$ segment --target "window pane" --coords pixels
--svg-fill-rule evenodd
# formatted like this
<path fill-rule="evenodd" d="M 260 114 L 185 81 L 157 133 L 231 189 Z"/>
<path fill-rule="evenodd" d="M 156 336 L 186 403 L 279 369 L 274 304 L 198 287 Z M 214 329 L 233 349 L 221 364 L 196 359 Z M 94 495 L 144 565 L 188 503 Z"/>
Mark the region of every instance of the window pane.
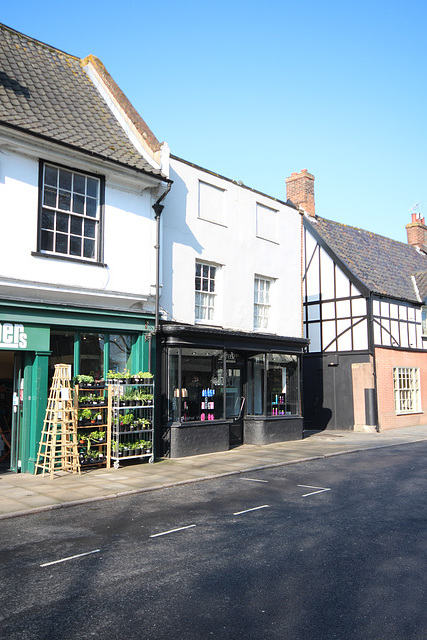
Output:
<path fill-rule="evenodd" d="M 70 236 L 70 255 L 77 256 L 81 256 L 81 251 L 82 241 L 80 237 L 74 236 Z"/>
<path fill-rule="evenodd" d="M 253 415 L 263 415 L 264 411 L 263 405 L 264 393 L 264 381 L 265 359 L 264 354 L 258 354 L 248 359 L 248 381 L 247 390 L 248 402 L 247 413 Z"/>
<path fill-rule="evenodd" d="M 41 236 L 41 250 L 48 251 L 53 251 L 53 232 L 46 231 L 42 231 Z"/>
<path fill-rule="evenodd" d="M 84 214 L 84 206 L 85 200 L 84 196 L 78 195 L 79 194 L 74 194 L 73 201 L 73 212 L 81 214 Z"/>
<path fill-rule="evenodd" d="M 126 334 L 119 334 L 115 335 L 111 334 L 109 339 L 110 351 L 108 369 L 115 372 L 122 371 L 127 369 L 132 373 L 138 373 L 131 369 L 131 348 L 134 339 L 132 335 Z"/>
<path fill-rule="evenodd" d="M 85 238 L 84 241 L 84 249 L 83 254 L 85 258 L 94 258 L 95 256 L 95 252 L 94 254 L 95 248 L 95 244 L 94 240 L 90 240 Z"/>
<path fill-rule="evenodd" d="M 71 204 L 71 193 L 67 192 L 60 191 L 59 196 L 59 200 L 58 207 L 63 210 L 68 211 L 70 210 Z"/>
<path fill-rule="evenodd" d="M 179 348 L 170 348 L 168 351 L 168 385 L 167 406 L 165 407 L 166 419 L 167 421 L 176 422 L 180 419 L 179 410 L 179 403 L 181 394 L 181 390 L 178 388 L 179 382 L 178 372 L 179 358 Z M 180 400 L 187 402 L 186 398 Z"/>
<path fill-rule="evenodd" d="M 89 220 L 85 220 L 84 229 L 85 229 L 84 236 L 90 238 L 95 238 L 95 234 L 96 226 L 95 222 Z"/>
<path fill-rule="evenodd" d="M 74 362 L 74 332 L 65 330 L 51 330 L 50 335 L 50 347 L 51 353 L 48 360 L 49 372 L 49 387 L 50 387 L 54 372 L 54 364 L 69 364 L 73 366 Z M 72 370 L 72 377 L 74 374 Z"/>
<path fill-rule="evenodd" d="M 80 366 L 79 373 L 85 375 L 93 375 L 94 379 L 99 379 L 103 377 L 104 357 L 104 335 L 96 333 L 82 333 L 80 337 Z"/>
<path fill-rule="evenodd" d="M 296 356 L 283 354 L 267 354 L 267 360 L 268 364 L 267 369 L 267 415 L 273 416 L 286 415 L 299 415 L 299 408 L 298 361 Z"/>
<path fill-rule="evenodd" d="M 58 213 L 56 219 L 56 230 L 61 232 L 68 233 L 68 227 L 69 215 L 65 214 Z"/>
<path fill-rule="evenodd" d="M 56 207 L 56 196 L 57 194 L 56 189 L 48 188 L 50 187 L 45 187 L 44 191 L 43 204 L 46 206 L 52 207 Z"/>
<path fill-rule="evenodd" d="M 59 185 L 60 189 L 71 191 L 72 175 L 73 174 L 69 171 L 61 169 L 59 173 Z"/>
<path fill-rule="evenodd" d="M 87 178 L 87 195 L 92 197 L 96 199 L 98 196 L 98 181 L 92 178 L 88 177 Z"/>
<path fill-rule="evenodd" d="M 43 209 L 42 214 L 42 228 L 45 229 L 54 229 L 54 220 L 55 214 L 52 212 Z"/>
<path fill-rule="evenodd" d="M 57 180 L 58 170 L 54 167 L 47 165 L 45 165 L 44 180 L 45 184 L 55 186 L 56 188 L 57 184 Z"/>
<path fill-rule="evenodd" d="M 269 290 L 270 292 L 270 281 L 266 279 L 258 277 L 255 277 L 254 282 L 254 329 L 268 329 L 270 301 Z"/>
<path fill-rule="evenodd" d="M 86 215 L 90 217 L 96 217 L 97 211 L 97 202 L 95 199 L 87 197 L 86 202 Z"/>
<path fill-rule="evenodd" d="M 70 232 L 75 235 L 82 235 L 82 223 L 83 219 L 76 216 L 71 216 L 71 223 Z"/>
<path fill-rule="evenodd" d="M 223 399 L 224 387 L 223 356 L 223 350 L 195 349 L 182 349 L 182 393 L 181 421 L 207 421 L 223 419 L 224 415 Z"/>
<path fill-rule="evenodd" d="M 63 234 L 57 234 L 56 236 L 55 247 L 55 251 L 59 253 L 68 253 L 68 236 Z"/>
<path fill-rule="evenodd" d="M 82 175 L 78 174 L 74 174 L 74 183 L 73 187 L 74 191 L 81 194 L 85 194 L 85 177 Z"/>

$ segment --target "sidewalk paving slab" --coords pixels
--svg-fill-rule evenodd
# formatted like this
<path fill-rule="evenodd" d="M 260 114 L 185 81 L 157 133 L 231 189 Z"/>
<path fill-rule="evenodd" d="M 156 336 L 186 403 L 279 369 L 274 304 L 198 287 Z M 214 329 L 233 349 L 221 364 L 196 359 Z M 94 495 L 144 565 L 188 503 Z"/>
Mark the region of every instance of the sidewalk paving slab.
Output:
<path fill-rule="evenodd" d="M 84 469 L 80 475 L 58 472 L 52 480 L 49 476 L 6 473 L 0 474 L 0 519 L 108 499 L 171 487 L 179 485 L 285 465 L 354 453 L 361 451 L 427 441 L 427 425 L 376 432 L 328 431 L 313 433 L 301 440 L 259 446 L 245 444 L 227 451 L 177 459 L 162 459 L 152 464 L 145 463 L 123 466 L 119 469 Z"/>

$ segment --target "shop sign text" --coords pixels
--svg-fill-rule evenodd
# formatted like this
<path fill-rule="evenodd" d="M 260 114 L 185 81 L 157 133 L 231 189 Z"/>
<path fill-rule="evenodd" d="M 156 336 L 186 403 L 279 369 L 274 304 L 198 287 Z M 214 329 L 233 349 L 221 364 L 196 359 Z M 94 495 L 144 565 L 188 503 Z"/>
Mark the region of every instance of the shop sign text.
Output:
<path fill-rule="evenodd" d="M 22 324 L 0 323 L 0 348 L 17 349 L 27 349 L 27 335 Z"/>

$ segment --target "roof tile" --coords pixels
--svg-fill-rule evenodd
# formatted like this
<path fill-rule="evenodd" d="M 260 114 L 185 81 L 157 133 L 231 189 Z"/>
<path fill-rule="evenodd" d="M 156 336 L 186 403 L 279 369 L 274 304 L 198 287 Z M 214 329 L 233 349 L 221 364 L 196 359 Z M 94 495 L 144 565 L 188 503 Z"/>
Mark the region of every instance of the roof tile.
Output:
<path fill-rule="evenodd" d="M 86 73 L 82 68 L 80 59 L 41 43 L 0 24 L 0 122 L 26 130 L 30 133 L 42 135 L 55 140 L 153 174 L 161 176 L 161 172 L 153 167 L 135 148 Z"/>
<path fill-rule="evenodd" d="M 384 237 L 365 230 L 315 216 L 316 218 L 305 219 L 306 225 L 314 229 L 335 254 L 357 278 L 363 284 L 373 293 L 393 298 L 414 302 L 418 302 L 417 294 L 412 276 L 417 272 L 427 271 L 427 256 L 413 246 Z M 421 284 L 426 286 L 424 296 L 427 292 L 427 275 Z"/>

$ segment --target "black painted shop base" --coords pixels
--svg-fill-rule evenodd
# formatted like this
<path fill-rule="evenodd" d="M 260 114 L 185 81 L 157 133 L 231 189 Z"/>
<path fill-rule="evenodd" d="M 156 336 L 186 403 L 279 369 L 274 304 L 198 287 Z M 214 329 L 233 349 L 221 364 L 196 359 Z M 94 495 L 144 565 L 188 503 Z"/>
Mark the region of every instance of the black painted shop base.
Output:
<path fill-rule="evenodd" d="M 172 458 L 176 458 L 225 451 L 230 449 L 230 421 L 209 423 L 191 422 L 174 424 L 164 429 L 163 434 L 163 455 Z M 245 418 L 243 429 L 243 444 L 263 445 L 303 439 L 303 419 L 299 417 L 290 417 L 288 418 Z"/>

